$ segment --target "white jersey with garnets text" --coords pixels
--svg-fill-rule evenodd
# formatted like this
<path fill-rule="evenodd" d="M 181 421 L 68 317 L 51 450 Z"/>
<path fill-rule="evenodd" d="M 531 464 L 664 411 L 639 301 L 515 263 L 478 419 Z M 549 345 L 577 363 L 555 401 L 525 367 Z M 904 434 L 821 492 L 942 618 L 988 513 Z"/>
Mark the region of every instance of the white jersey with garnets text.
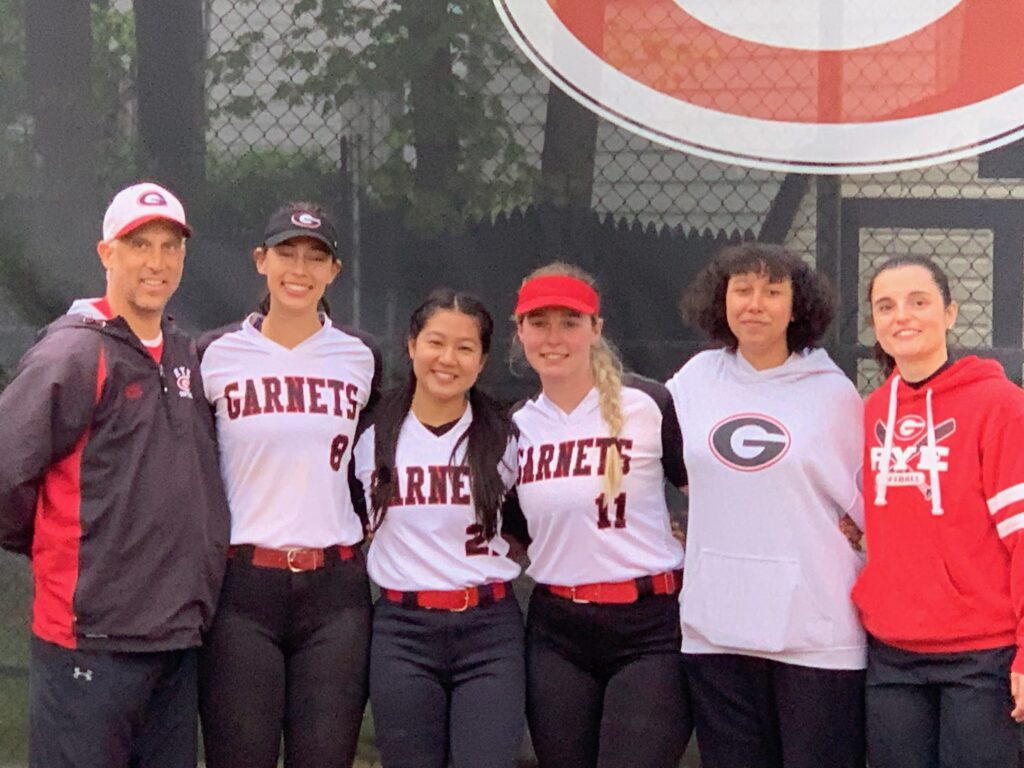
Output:
<path fill-rule="evenodd" d="M 839 530 L 839 518 L 847 513 L 863 528 L 863 505 L 857 478 L 862 461 L 864 404 L 853 385 L 822 349 L 790 356 L 781 366 L 757 371 L 738 353 L 715 350 L 697 354 L 668 382 L 682 429 L 689 480 L 688 561 L 681 602 L 682 648 L 685 653 L 738 653 L 804 666 L 835 669 L 863 669 L 867 644 L 849 593 L 864 561 Z"/>
<path fill-rule="evenodd" d="M 685 484 L 681 441 L 671 398 L 662 384 L 627 374 L 621 389 L 623 426 L 617 442 L 623 457 L 623 479 L 612 500 L 605 495 L 605 464 L 611 440 L 608 426 L 601 414 L 598 391 L 594 387 L 571 413 L 566 413 L 542 393 L 523 403 L 512 416 L 519 430 L 517 495 L 530 533 L 528 574 L 541 584 L 564 586 L 623 581 L 682 568 L 684 557 L 682 547 L 672 535 L 664 488 L 666 480 L 678 486 Z"/>
<path fill-rule="evenodd" d="M 395 462 L 397 482 L 396 492 L 381 525 L 374 535 L 367 561 L 368 575 L 382 588 L 402 591 L 453 590 L 514 579 L 520 572 L 520 566 L 508 557 L 509 545 L 499 534 L 486 541 L 477 522 L 471 491 L 469 466 L 463 464 L 467 445 L 466 439 L 452 452 L 472 423 L 472 409 L 467 406 L 465 413 L 451 429 L 438 436 L 409 412 L 399 432 Z M 375 428 L 371 425 L 360 435 L 354 456 L 355 476 L 365 490 L 367 509 L 372 510 L 370 491 L 375 470 Z M 511 441 L 498 472 L 508 489 L 515 478 L 515 443 Z"/>
<path fill-rule="evenodd" d="M 375 353 L 365 340 L 339 329 L 322 315 L 323 328 L 290 350 L 265 337 L 258 329 L 263 317 L 252 315 L 206 345 L 201 367 L 206 396 L 215 411 L 222 472 L 231 512 L 231 543 L 277 548 L 351 545 L 363 540 L 363 524 L 354 510 L 349 489 L 349 465 L 359 417 L 377 383 Z"/>

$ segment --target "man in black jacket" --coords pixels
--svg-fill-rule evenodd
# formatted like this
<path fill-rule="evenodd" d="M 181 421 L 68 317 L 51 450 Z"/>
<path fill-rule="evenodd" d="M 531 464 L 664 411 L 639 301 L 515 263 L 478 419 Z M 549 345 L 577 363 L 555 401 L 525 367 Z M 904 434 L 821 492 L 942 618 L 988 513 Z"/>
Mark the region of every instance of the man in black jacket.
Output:
<path fill-rule="evenodd" d="M 107 278 L 104 298 L 75 301 L 69 313 L 51 324 L 24 357 L 0 401 L 5 448 L 0 454 L 0 546 L 31 558 L 34 586 L 30 675 L 29 756 L 31 768 L 193 768 L 196 764 L 196 647 L 211 618 L 223 575 L 229 523 L 210 412 L 204 400 L 195 346 L 162 312 L 181 279 L 189 230 L 181 203 L 165 188 L 144 182 L 120 191 L 107 210 L 97 250 Z"/>

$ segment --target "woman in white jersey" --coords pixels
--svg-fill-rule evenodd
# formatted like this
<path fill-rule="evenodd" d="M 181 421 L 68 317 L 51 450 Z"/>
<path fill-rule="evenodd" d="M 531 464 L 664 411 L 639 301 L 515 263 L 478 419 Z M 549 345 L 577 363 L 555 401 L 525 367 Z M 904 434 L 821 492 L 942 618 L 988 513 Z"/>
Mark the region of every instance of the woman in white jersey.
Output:
<path fill-rule="evenodd" d="M 543 390 L 517 408 L 512 416 L 519 432 L 517 497 L 529 528 L 529 575 L 536 580 L 527 623 L 528 718 L 540 768 L 676 768 L 690 734 L 688 695 L 679 649 L 678 596 L 682 578 L 683 550 L 672 534 L 664 492 L 666 479 L 679 487 L 685 484 L 681 439 L 670 396 L 661 384 L 623 374 L 620 362 L 603 338 L 598 294 L 586 272 L 558 262 L 533 272 L 521 285 L 515 311 L 518 341 Z"/>
<path fill-rule="evenodd" d="M 863 562 L 839 528 L 846 515 L 862 523 L 863 504 L 856 479 L 861 463 L 863 405 L 853 385 L 818 345 L 833 316 L 834 300 L 825 280 L 799 258 L 779 246 L 751 243 L 724 248 L 698 276 L 683 298 L 684 315 L 722 347 L 696 355 L 668 382 L 682 429 L 689 480 L 688 558 L 681 610 L 684 658 L 693 698 L 696 731 L 704 768 L 863 768 L 865 637 L 848 594 Z"/>
<path fill-rule="evenodd" d="M 365 489 L 375 535 L 368 556 L 369 575 L 382 589 L 374 613 L 370 689 L 376 736 L 385 768 L 443 768 L 450 759 L 455 768 L 514 768 L 523 737 L 525 682 L 522 617 L 510 583 L 521 568 L 508 557 L 509 545 L 499 534 L 501 504 L 515 477 L 515 449 L 510 422 L 499 405 L 475 385 L 491 347 L 493 318 L 476 298 L 447 289 L 438 289 L 412 313 L 407 340 L 411 368 L 406 384 L 385 396 L 357 444 L 354 461 L 358 484 Z"/>
<path fill-rule="evenodd" d="M 266 278 L 268 295 L 258 312 L 203 339 L 202 372 L 206 395 L 215 413 L 222 469 L 232 517 L 229 562 L 217 614 L 201 653 L 200 704 L 207 767 L 212 768 L 271 768 L 277 765 L 283 735 L 286 768 L 335 768 L 352 764 L 367 694 L 371 609 L 365 563 L 359 548 L 365 528 L 352 503 L 349 486 L 350 460 L 360 414 L 375 396 L 380 378 L 380 356 L 368 339 L 331 323 L 323 295 L 340 271 L 336 230 L 322 210 L 309 203 L 294 203 L 274 213 L 253 256 L 258 272 Z"/>

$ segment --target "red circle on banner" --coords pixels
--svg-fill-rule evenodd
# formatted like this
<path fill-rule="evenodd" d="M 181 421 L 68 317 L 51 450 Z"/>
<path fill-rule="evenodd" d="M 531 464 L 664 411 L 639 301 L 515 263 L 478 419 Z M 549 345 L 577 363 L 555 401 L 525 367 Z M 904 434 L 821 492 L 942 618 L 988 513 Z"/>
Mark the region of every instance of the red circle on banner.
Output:
<path fill-rule="evenodd" d="M 666 95 L 708 108 L 764 119 L 803 122 L 867 122 L 946 111 L 987 99 L 1024 82 L 1024 3 L 993 0 L 965 0 L 931 25 L 890 43 L 850 50 L 811 51 L 769 46 L 728 35 L 693 17 L 672 0 L 630 0 L 627 17 L 657 19 L 661 45 L 639 40 L 634 27 L 606 22 L 601 40 L 594 39 L 592 11 L 602 2 L 575 3 L 546 0 L 569 31 L 599 57 L 633 79 Z M 954 80 L 940 70 L 934 54 L 957 49 L 965 66 Z M 790 98 L 802 90 L 818 95 L 816 100 Z M 643 45 L 643 58 L 620 55 Z M 695 51 L 694 58 L 676 57 L 673 51 Z M 733 85 L 722 88 L 709 87 L 709 82 Z M 658 67 L 649 66 L 653 56 L 662 61 Z"/>
<path fill-rule="evenodd" d="M 1024 35 L 1024 3 L 1019 0 L 963 0 L 929 24 L 886 42 L 841 50 L 797 48 L 772 45 L 731 35 L 694 16 L 675 0 L 495 0 L 501 17 L 527 55 L 566 91 L 605 117 L 662 143 L 717 159 L 776 169 L 832 172 L 916 167 L 972 154 L 1016 139 L 1024 130 L 1024 58 L 1019 53 Z"/>

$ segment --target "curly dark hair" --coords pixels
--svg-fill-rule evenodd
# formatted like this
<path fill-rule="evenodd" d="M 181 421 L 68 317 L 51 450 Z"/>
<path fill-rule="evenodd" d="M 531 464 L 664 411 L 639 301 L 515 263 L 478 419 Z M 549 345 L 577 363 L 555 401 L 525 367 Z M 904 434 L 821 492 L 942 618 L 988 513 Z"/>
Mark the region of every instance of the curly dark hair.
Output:
<path fill-rule="evenodd" d="M 750 242 L 727 246 L 718 252 L 684 292 L 679 305 L 684 321 L 704 330 L 712 340 L 735 352 L 739 342 L 728 326 L 725 304 L 726 290 L 730 279 L 733 275 L 750 273 L 767 274 L 772 283 L 791 279 L 793 298 L 793 320 L 787 328 L 787 345 L 790 352 L 817 347 L 834 317 L 836 306 L 835 294 L 828 280 L 795 254 L 780 245 Z"/>

